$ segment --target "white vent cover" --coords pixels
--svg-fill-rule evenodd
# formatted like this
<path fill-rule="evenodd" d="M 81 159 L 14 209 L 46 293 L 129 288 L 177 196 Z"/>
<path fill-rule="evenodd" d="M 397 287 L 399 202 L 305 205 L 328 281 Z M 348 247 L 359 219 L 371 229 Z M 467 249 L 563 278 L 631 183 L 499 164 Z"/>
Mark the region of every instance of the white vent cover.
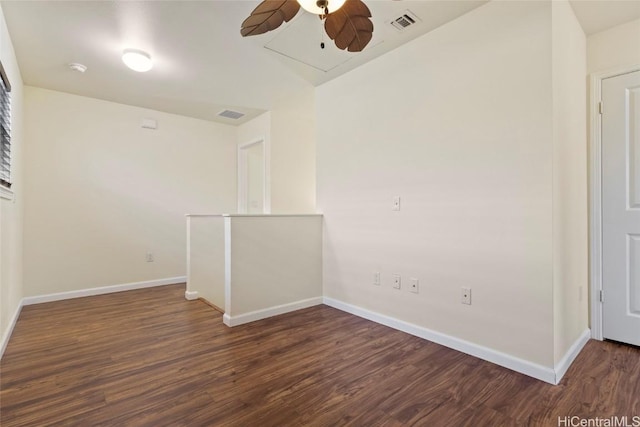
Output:
<path fill-rule="evenodd" d="M 416 24 L 421 21 L 414 13 L 409 10 L 405 10 L 401 15 L 395 18 L 390 20 L 389 23 L 395 28 L 400 31 L 402 31 L 408 27 Z"/>
<path fill-rule="evenodd" d="M 218 116 L 227 118 L 235 120 L 239 119 L 245 115 L 244 113 L 239 112 L 231 110 L 225 110 L 218 113 Z"/>

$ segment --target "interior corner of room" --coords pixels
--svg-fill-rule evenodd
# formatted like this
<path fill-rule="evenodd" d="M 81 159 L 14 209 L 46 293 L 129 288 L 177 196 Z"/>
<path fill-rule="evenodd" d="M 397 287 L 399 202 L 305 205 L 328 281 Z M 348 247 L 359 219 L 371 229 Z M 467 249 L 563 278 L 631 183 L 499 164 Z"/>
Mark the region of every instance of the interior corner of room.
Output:
<path fill-rule="evenodd" d="M 188 85 L 212 69 L 180 61 L 216 62 L 200 46 L 162 51 L 160 38 L 153 45 L 154 68 L 145 77 L 100 59 L 111 49 L 98 30 L 80 44 L 88 59 L 86 73 L 61 69 L 43 73 L 51 64 L 77 61 L 64 46 L 52 48 L 53 60 L 44 54 L 49 27 L 38 15 L 61 18 L 55 8 L 68 8 L 72 2 L 1 2 L 0 59 L 11 85 L 11 185 L 0 197 L 0 355 L 5 351 L 24 305 L 185 282 L 185 299 L 203 299 L 222 312 L 229 328 L 321 303 L 437 343 L 554 385 L 559 383 L 589 339 L 608 339 L 640 345 L 640 232 L 636 218 L 640 196 L 640 132 L 618 147 L 622 123 L 640 128 L 640 120 L 624 120 L 640 111 L 640 14 L 612 17 L 613 26 L 602 23 L 609 10 L 606 2 L 552 1 L 519 2 L 483 1 L 448 21 L 352 68 L 347 62 L 325 73 L 265 48 L 266 41 L 253 41 L 217 65 L 221 77 L 205 79 L 201 88 Z M 84 2 L 73 5 L 81 16 L 92 8 L 110 17 L 135 6 L 158 22 L 179 10 L 185 20 L 226 9 L 234 19 L 246 15 L 258 2 L 223 2 L 183 5 L 179 2 L 108 2 Z M 108 75 L 118 72 L 131 94 L 120 98 Z M 213 52 L 224 52 L 223 42 L 216 39 L 203 45 Z M 231 47 L 244 43 L 233 21 Z M 237 120 L 217 115 L 222 110 L 245 116 Z M 100 43 L 106 52 L 88 51 L 91 42 Z M 279 30 L 296 32 L 296 19 Z M 175 22 L 166 25 L 169 33 L 183 28 Z M 167 92 L 153 92 L 164 83 Z"/>

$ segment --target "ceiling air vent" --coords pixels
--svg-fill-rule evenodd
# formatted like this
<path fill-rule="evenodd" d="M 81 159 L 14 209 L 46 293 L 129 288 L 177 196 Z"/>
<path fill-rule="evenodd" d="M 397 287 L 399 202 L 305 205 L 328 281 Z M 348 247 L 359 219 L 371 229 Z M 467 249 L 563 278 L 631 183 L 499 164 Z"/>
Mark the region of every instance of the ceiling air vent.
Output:
<path fill-rule="evenodd" d="M 229 110 L 225 110 L 218 113 L 218 116 L 227 118 L 235 120 L 239 119 L 245 115 L 245 114 L 240 112 Z"/>
<path fill-rule="evenodd" d="M 398 17 L 389 21 L 392 26 L 398 30 L 402 31 L 406 28 L 420 22 L 420 20 L 412 11 L 406 10 Z"/>

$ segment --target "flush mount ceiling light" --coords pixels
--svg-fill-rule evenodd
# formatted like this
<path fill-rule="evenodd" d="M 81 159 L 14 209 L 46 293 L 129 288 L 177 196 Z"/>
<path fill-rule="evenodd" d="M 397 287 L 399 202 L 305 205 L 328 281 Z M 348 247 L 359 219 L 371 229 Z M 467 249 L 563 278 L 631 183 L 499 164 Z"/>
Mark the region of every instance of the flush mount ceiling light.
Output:
<path fill-rule="evenodd" d="M 71 70 L 81 73 L 84 73 L 87 69 L 88 68 L 84 65 L 80 63 L 70 63 L 68 65 Z"/>
<path fill-rule="evenodd" d="M 141 50 L 135 49 L 125 49 L 123 52 L 122 59 L 125 64 L 131 69 L 138 72 L 146 72 L 150 70 L 153 66 L 151 58 L 149 54 Z"/>

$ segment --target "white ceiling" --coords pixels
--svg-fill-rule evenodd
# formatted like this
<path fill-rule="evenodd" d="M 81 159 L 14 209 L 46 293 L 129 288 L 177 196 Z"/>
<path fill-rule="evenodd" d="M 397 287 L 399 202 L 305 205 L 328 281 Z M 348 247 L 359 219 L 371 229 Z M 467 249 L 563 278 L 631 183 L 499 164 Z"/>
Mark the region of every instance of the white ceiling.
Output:
<path fill-rule="evenodd" d="M 573 0 L 571 2 L 574 12 L 587 36 L 610 28 L 614 26 L 640 18 L 640 0 Z"/>
<path fill-rule="evenodd" d="M 277 30 L 256 37 L 242 38 L 239 32 L 240 24 L 259 2 L 246 0 L 174 1 L 2 1 L 2 6 L 25 84 L 224 123 L 239 124 L 271 108 L 278 99 L 303 88 L 323 83 L 356 67 L 483 4 L 485 0 L 425 0 L 413 1 L 365 0 L 373 15 L 375 37 L 363 52 L 355 54 L 339 51 L 325 35 L 326 49 L 320 49 L 323 31 L 317 16 L 303 12 Z M 640 0 L 606 1 L 573 0 L 572 5 L 586 33 L 590 34 L 640 17 Z M 149 52 L 154 60 L 154 69 L 144 75 L 127 69 L 119 59 L 124 48 L 137 48 Z M 402 14 L 407 9 L 416 14 L 422 21 L 400 32 L 389 25 L 388 21 Z M 234 121 L 216 116 L 224 108 L 247 113 L 243 119 Z M 67 65 L 77 61 L 89 67 L 85 74 L 71 71 Z"/>

